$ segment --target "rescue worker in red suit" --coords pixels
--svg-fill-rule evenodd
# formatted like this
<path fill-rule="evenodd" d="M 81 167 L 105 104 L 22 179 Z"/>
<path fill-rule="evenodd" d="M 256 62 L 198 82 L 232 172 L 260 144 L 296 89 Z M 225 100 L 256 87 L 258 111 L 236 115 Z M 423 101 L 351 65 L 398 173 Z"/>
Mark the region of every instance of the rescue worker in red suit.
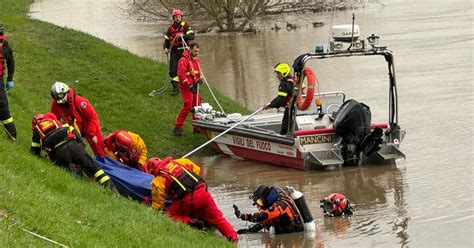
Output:
<path fill-rule="evenodd" d="M 179 95 L 178 84 L 178 73 L 177 75 L 178 67 L 177 65 L 179 60 L 182 56 L 183 52 L 186 48 L 188 42 L 194 39 L 194 32 L 185 20 L 184 22 L 183 18 L 184 14 L 182 10 L 175 9 L 172 13 L 173 23 L 170 24 L 164 37 L 164 52 L 169 55 L 169 75 L 171 79 L 171 83 L 173 87 L 173 95 Z"/>
<path fill-rule="evenodd" d="M 80 169 L 82 171 L 88 176 L 92 178 L 100 184 L 111 188 L 115 190 L 115 186 L 111 180 L 93 159 L 86 153 L 84 144 L 80 135 L 73 127 L 66 124 L 62 125 L 53 113 L 47 113 L 45 114 L 38 114 L 33 117 L 32 122 L 32 127 L 33 133 L 32 138 L 31 151 L 39 157 L 41 154 L 41 150 L 43 150 L 47 153 L 49 158 L 58 165 L 68 170 Z"/>
<path fill-rule="evenodd" d="M 11 90 L 14 86 L 13 78 L 15 69 L 15 64 L 14 60 L 13 51 L 5 39 L 4 28 L 0 22 L 0 123 L 4 126 L 5 131 L 12 140 L 16 140 L 16 127 L 12 116 L 9 110 L 8 100 L 7 96 L 6 91 Z M 5 85 L 4 82 L 4 76 L 8 70 L 7 80 Z"/>
<path fill-rule="evenodd" d="M 184 123 L 186 118 L 193 108 L 193 107 L 201 104 L 201 100 L 198 91 L 198 86 L 203 82 L 201 78 L 202 73 L 200 68 L 198 55 L 199 51 L 199 46 L 196 42 L 189 45 L 189 50 L 184 51 L 183 56 L 178 63 L 178 68 L 179 86 L 183 99 L 183 104 L 179 114 L 176 121 L 174 130 L 173 131 L 175 136 L 182 136 L 183 132 L 182 127 Z M 198 133 L 200 129 L 193 127 L 193 133 Z M 195 119 L 194 112 L 193 114 L 193 120 Z"/>
<path fill-rule="evenodd" d="M 333 193 L 324 199 L 320 201 L 320 206 L 323 210 L 324 215 L 329 217 L 340 216 L 351 215 L 355 212 L 351 205 L 349 201 L 343 194 L 337 193 Z"/>
<path fill-rule="evenodd" d="M 139 135 L 129 131 L 123 130 L 118 130 L 106 136 L 105 143 L 105 151 L 108 156 L 114 159 L 119 161 L 124 164 L 134 168 L 142 170 L 142 167 L 146 164 L 147 156 L 147 149 L 145 144 L 143 140 Z"/>
<path fill-rule="evenodd" d="M 258 223 L 246 229 L 242 229 L 238 230 L 238 234 L 245 233 L 257 232 L 264 228 L 268 230 L 273 226 L 276 234 L 290 233 L 304 231 L 304 226 L 303 222 L 299 216 L 297 208 L 291 198 L 282 192 L 279 192 L 275 187 L 263 185 L 260 185 L 257 190 L 253 193 L 252 198 L 254 202 L 258 207 L 259 211 L 251 214 L 247 213 L 242 214 L 236 205 L 234 205 L 235 213 L 236 217 L 245 221 Z"/>
<path fill-rule="evenodd" d="M 289 122 L 292 115 L 293 107 L 289 106 L 293 93 L 293 87 L 295 82 L 293 78 L 290 73 L 291 72 L 291 68 L 288 64 L 280 63 L 275 66 L 274 70 L 280 83 L 278 89 L 278 95 L 271 102 L 263 107 L 265 109 L 285 107 L 280 133 L 282 135 L 286 135 L 288 131 Z"/>
<path fill-rule="evenodd" d="M 52 85 L 51 91 L 51 95 L 53 99 L 51 106 L 51 112 L 56 115 L 57 118 L 76 128 L 80 133 L 88 142 L 93 151 L 94 155 L 97 156 L 104 157 L 105 154 L 104 149 L 104 142 L 97 113 L 87 99 L 79 95 L 75 94 L 74 90 L 67 85 L 61 82 L 57 82 Z"/>
<path fill-rule="evenodd" d="M 184 158 L 173 160 L 170 156 L 162 160 L 155 158 L 151 158 L 146 166 L 148 172 L 153 171 L 155 175 L 152 185 L 152 207 L 158 210 L 162 210 L 164 206 L 166 197 L 169 197 L 172 202 L 164 212 L 175 220 L 192 225 L 196 225 L 200 221 L 211 225 L 217 228 L 221 234 L 229 240 L 234 241 L 238 240 L 237 234 L 228 221 L 224 218 L 222 213 L 218 208 L 209 192 L 207 190 L 207 184 L 199 175 L 201 168 L 189 160 Z"/>

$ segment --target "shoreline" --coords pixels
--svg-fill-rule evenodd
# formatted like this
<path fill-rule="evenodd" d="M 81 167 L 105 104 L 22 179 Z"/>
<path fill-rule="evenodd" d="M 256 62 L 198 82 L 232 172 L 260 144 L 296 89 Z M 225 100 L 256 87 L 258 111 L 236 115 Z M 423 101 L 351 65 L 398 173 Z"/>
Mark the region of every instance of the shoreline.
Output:
<path fill-rule="evenodd" d="M 159 97 L 149 97 L 148 93 L 165 78 L 166 66 L 150 59 L 137 56 L 90 35 L 28 18 L 27 13 L 32 0 L 6 0 L 0 14 L 10 44 L 14 51 L 16 65 L 15 88 L 8 93 L 10 108 L 18 129 L 18 140 L 15 144 L 4 137 L 0 138 L 1 151 L 0 176 L 0 211 L 13 216 L 24 227 L 65 245 L 90 247 L 99 244 L 125 246 L 135 245 L 150 246 L 173 244 L 180 247 L 192 245 L 204 247 L 232 245 L 214 234 L 199 232 L 156 213 L 153 209 L 113 194 L 87 179 L 79 180 L 43 158 L 39 159 L 30 153 L 31 135 L 31 119 L 34 114 L 48 112 L 51 103 L 49 92 L 52 83 L 60 81 L 70 84 L 76 91 L 89 99 L 98 113 L 104 135 L 118 129 L 126 129 L 140 134 L 149 148 L 149 156 L 180 156 L 193 149 L 206 140 L 200 135 L 192 135 L 190 120 L 184 126 L 185 136 L 175 141 L 171 131 L 182 100 L 180 97 L 173 97 L 166 93 Z M 8 221 L 0 221 L 1 244 L 8 246 L 45 246 L 44 241 L 24 232 Z M 231 111 L 246 111 L 238 104 L 220 94 L 221 104 Z M 211 148 L 207 148 L 204 153 L 211 154 Z M 162 238 L 150 239 L 158 235 Z"/>

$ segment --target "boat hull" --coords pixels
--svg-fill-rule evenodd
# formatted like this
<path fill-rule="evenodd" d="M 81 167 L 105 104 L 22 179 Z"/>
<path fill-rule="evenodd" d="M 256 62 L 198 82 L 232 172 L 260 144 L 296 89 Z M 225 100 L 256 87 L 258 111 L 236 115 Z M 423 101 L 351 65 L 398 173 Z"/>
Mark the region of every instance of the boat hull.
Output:
<path fill-rule="evenodd" d="M 215 140 L 213 147 L 218 151 L 234 158 L 250 160 L 297 169 L 304 170 L 305 168 L 305 162 L 300 151 L 293 145 L 287 144 L 290 142 L 283 142 L 276 140 L 271 137 L 253 137 L 250 135 L 244 135 L 230 132 Z M 201 126 L 201 130 L 208 140 L 217 136 L 220 132 L 220 130 L 212 129 L 203 129 Z"/>

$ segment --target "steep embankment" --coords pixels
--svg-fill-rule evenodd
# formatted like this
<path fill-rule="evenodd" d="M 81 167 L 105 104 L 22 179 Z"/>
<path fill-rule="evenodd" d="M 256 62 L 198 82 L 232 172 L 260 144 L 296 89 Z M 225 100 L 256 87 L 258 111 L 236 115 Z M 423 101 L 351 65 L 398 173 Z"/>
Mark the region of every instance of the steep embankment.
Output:
<path fill-rule="evenodd" d="M 19 227 L 28 229 L 64 244 L 72 246 L 160 246 L 221 246 L 227 243 L 209 234 L 204 234 L 173 222 L 168 218 L 159 215 L 151 209 L 110 193 L 88 180 L 76 179 L 44 159 L 37 159 L 28 152 L 31 139 L 31 118 L 35 113 L 48 111 L 50 104 L 49 88 L 56 81 L 68 82 L 80 93 L 90 99 L 99 114 L 104 135 L 116 129 L 128 129 L 140 134 L 148 145 L 150 155 L 182 155 L 204 141 L 200 135 L 192 135 L 189 124 L 185 128 L 186 136 L 175 140 L 171 132 L 181 101 L 180 97 L 172 97 L 167 93 L 153 99 L 147 95 L 151 89 L 159 87 L 165 76 L 166 66 L 134 55 L 86 34 L 62 28 L 46 23 L 29 19 L 26 15 L 31 0 L 2 0 L 0 11 L 0 20 L 5 26 L 9 41 L 15 53 L 17 67 L 15 78 L 16 87 L 9 94 L 10 108 L 16 122 L 19 135 L 16 144 L 7 140 L 2 131 L 0 137 L 0 215 L 6 213 L 16 218 L 17 226 L 12 219 L 0 217 L 0 247 L 11 246 L 49 246 L 50 244 L 23 231 Z M 220 97 L 228 110 L 240 111 L 244 110 L 229 99 Z"/>

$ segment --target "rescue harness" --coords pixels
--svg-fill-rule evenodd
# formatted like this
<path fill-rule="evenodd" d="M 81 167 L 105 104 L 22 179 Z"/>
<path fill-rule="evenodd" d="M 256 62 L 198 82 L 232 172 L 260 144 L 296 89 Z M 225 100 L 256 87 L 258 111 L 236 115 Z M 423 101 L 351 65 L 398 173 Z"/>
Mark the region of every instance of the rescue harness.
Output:
<path fill-rule="evenodd" d="M 183 20 L 176 28 L 174 24 L 175 23 L 173 23 L 169 25 L 170 37 L 167 37 L 165 34 L 165 39 L 168 38 L 168 40 L 170 43 L 170 47 L 178 49 L 185 49 L 182 47 L 184 47 L 182 42 L 181 39 L 177 39 L 177 36 L 175 36 L 179 33 L 183 33 L 184 35 L 184 27 L 186 24 L 185 20 L 184 22 Z"/>
<path fill-rule="evenodd" d="M 174 176 L 166 171 L 160 170 L 159 174 L 160 173 L 170 177 L 173 181 L 169 188 L 168 194 L 177 198 L 181 199 L 189 193 L 195 190 L 200 183 L 205 183 L 203 179 L 198 175 L 192 171 L 188 170 L 180 165 L 176 166 L 181 166 L 182 172 L 178 176 Z M 174 165 L 176 164 L 170 163 Z"/>
<path fill-rule="evenodd" d="M 74 129 L 68 125 L 63 125 L 58 121 L 54 119 L 45 119 L 38 121 L 34 128 L 40 139 L 41 145 L 46 152 L 51 153 L 55 149 L 61 146 L 71 139 L 76 139 L 77 137 L 72 133 Z"/>

